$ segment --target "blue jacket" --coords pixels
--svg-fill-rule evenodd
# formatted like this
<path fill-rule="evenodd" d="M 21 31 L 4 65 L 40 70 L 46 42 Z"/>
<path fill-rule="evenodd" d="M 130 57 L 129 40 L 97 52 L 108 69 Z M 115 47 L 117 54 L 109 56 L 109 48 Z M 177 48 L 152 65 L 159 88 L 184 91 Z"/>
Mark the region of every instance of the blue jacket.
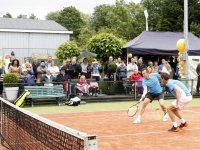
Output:
<path fill-rule="evenodd" d="M 102 69 L 101 66 L 97 65 L 93 66 L 91 66 L 90 71 L 91 69 L 91 74 L 100 74 L 99 71 L 99 69 Z"/>

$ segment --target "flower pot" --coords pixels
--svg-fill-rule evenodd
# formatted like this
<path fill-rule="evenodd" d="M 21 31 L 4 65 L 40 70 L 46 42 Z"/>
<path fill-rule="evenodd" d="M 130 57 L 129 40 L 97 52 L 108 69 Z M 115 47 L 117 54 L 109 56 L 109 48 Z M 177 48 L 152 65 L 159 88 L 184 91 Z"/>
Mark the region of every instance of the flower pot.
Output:
<path fill-rule="evenodd" d="M 14 99 L 15 101 L 18 95 L 19 87 L 5 87 L 5 91 L 7 99 L 9 102 L 14 102 Z"/>

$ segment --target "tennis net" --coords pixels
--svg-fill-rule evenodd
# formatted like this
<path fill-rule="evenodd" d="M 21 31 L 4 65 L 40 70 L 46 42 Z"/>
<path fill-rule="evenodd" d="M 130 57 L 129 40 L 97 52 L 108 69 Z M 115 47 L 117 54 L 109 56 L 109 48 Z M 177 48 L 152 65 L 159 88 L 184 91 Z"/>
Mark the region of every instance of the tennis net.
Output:
<path fill-rule="evenodd" d="M 85 133 L 75 130 L 54 122 L 37 115 L 18 107 L 7 101 L 1 98 L 0 97 L 1 107 L 1 123 L 0 121 L 1 127 L 1 144 L 7 148 L 13 150 L 29 150 L 27 149 L 35 150 L 39 150 L 37 149 L 44 150 L 98 150 L 97 139 L 97 135 L 89 135 Z"/>

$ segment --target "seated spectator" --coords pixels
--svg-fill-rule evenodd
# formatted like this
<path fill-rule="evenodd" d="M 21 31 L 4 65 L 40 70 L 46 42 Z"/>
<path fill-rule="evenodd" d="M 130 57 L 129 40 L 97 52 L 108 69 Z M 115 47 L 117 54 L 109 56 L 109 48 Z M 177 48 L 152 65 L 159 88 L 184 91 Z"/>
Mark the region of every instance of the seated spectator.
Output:
<path fill-rule="evenodd" d="M 45 75 L 47 67 L 45 65 L 44 61 L 41 61 L 40 66 L 37 67 L 37 74 L 38 72 L 37 77 L 37 83 L 40 83 L 40 81 L 43 75 Z"/>
<path fill-rule="evenodd" d="M 149 72 L 150 73 L 154 73 L 155 72 L 153 64 L 154 63 L 150 61 L 148 64 L 149 66 L 147 68 Z"/>
<path fill-rule="evenodd" d="M 56 65 L 54 61 L 52 61 L 51 64 L 50 68 L 49 66 L 50 72 L 52 74 L 56 79 L 56 77 L 59 73 L 59 69 L 57 65 Z"/>
<path fill-rule="evenodd" d="M 36 85 L 35 80 L 32 76 L 33 75 L 28 74 L 28 73 L 27 69 L 22 69 L 22 74 L 20 76 L 20 83 L 23 83 L 21 84 L 22 92 L 24 91 L 24 86 L 35 86 Z"/>
<path fill-rule="evenodd" d="M 30 64 L 31 68 L 32 66 L 29 59 L 27 58 L 25 58 L 24 63 L 21 65 L 22 69 L 26 69 L 26 65 L 27 63 Z"/>
<path fill-rule="evenodd" d="M 80 91 L 84 93 L 87 93 L 89 96 L 89 91 L 90 85 L 88 84 L 84 75 L 83 74 L 80 78 L 79 83 L 76 84 L 78 85 L 74 86 Z"/>
<path fill-rule="evenodd" d="M 66 94 L 66 98 L 67 100 L 69 96 L 71 91 L 74 93 L 74 84 L 68 84 L 68 80 L 69 82 L 71 78 L 70 77 L 67 73 L 66 75 L 65 67 L 62 67 L 60 70 L 60 74 L 57 75 L 56 80 L 58 83 L 59 84 L 63 84 L 63 87 Z"/>
<path fill-rule="evenodd" d="M 45 86 L 53 86 L 52 82 L 54 82 L 56 80 L 54 76 L 52 74 L 51 76 L 50 69 L 46 69 L 46 74 L 43 76 L 42 77 L 41 82 L 43 82 Z"/>
<path fill-rule="evenodd" d="M 23 68 L 27 70 L 28 74 L 30 74 L 30 75 L 35 77 L 34 74 L 33 68 L 32 67 L 30 63 L 26 62 L 25 65 L 26 68 Z"/>
<path fill-rule="evenodd" d="M 136 86 L 136 94 L 142 94 L 143 93 L 142 80 L 142 76 L 138 73 L 139 72 L 135 69 L 133 74 L 130 76 L 130 80 L 133 84 L 133 86 Z"/>

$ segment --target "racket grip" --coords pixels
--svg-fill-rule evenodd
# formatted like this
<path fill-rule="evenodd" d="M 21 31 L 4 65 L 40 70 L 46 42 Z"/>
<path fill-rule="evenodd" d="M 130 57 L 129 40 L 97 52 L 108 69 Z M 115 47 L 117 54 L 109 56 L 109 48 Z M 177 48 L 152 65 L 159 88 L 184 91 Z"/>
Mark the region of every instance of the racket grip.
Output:
<path fill-rule="evenodd" d="M 144 99 L 142 98 L 138 101 L 140 102 Z"/>

